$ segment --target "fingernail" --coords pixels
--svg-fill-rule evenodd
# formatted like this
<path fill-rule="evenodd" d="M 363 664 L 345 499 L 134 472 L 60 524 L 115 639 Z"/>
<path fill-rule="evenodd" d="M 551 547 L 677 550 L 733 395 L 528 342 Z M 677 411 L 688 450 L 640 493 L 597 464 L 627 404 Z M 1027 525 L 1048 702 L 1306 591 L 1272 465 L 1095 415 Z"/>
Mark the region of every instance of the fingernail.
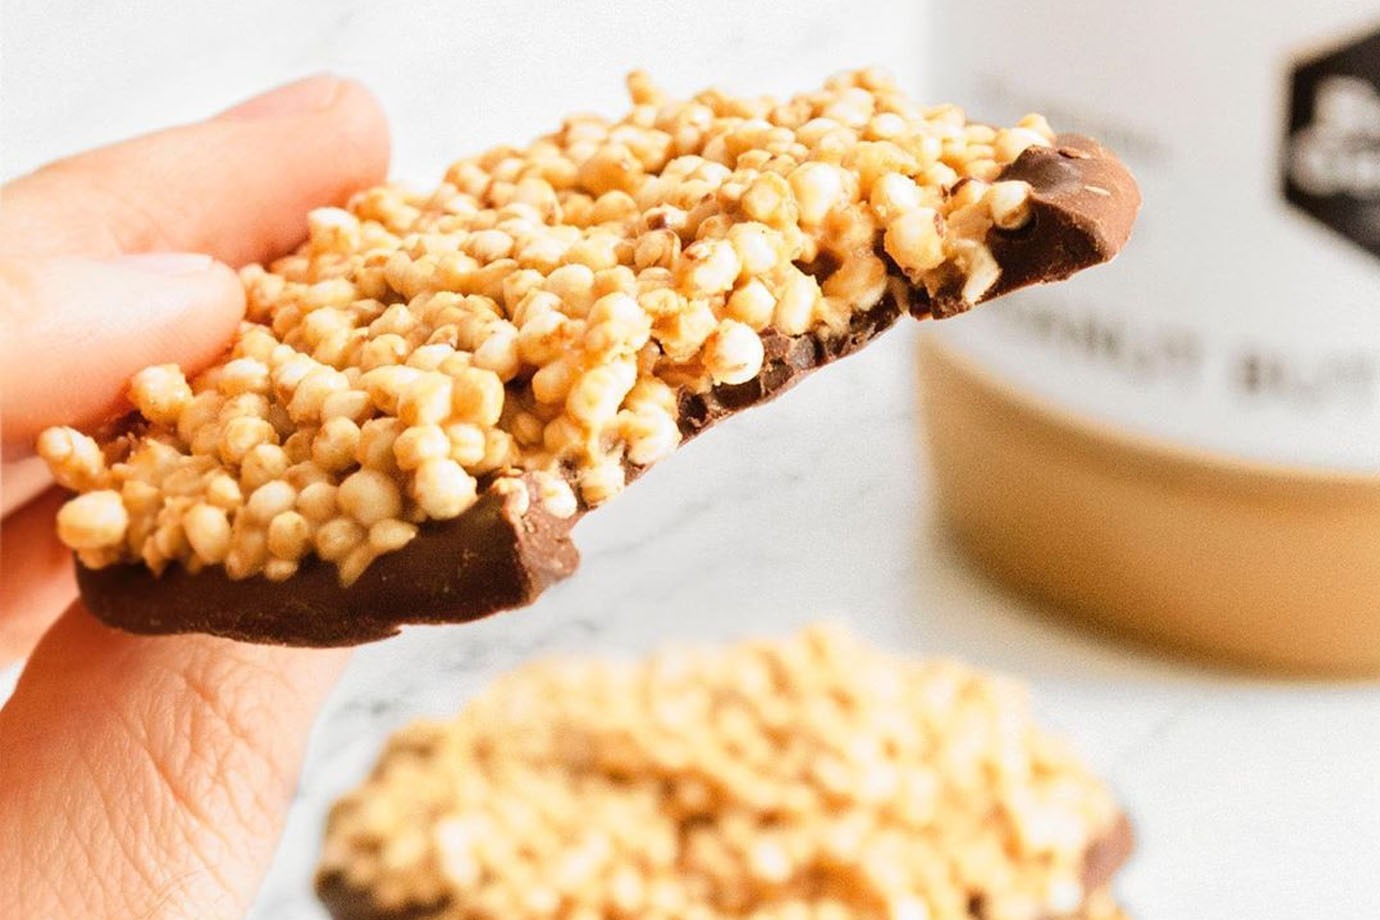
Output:
<path fill-rule="evenodd" d="M 113 261 L 120 266 L 151 273 L 170 275 L 182 275 L 205 271 L 211 267 L 213 260 L 209 255 L 198 253 L 164 252 L 138 253 L 122 255 Z"/>
<path fill-rule="evenodd" d="M 225 120 L 252 120 L 311 114 L 329 108 L 339 97 L 346 84 L 344 80 L 331 74 L 318 74 L 285 85 L 251 98 L 223 112 L 217 118 Z"/>

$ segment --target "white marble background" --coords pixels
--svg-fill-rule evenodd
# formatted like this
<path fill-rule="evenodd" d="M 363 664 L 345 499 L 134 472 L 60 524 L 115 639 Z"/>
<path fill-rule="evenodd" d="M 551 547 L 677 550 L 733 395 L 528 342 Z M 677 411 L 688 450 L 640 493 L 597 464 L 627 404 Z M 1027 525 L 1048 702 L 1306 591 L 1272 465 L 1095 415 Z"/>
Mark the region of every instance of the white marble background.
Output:
<path fill-rule="evenodd" d="M 631 654 L 661 643 L 784 631 L 823 616 L 842 619 L 878 643 L 919 654 L 954 654 L 1028 679 L 1043 717 L 1069 735 L 1116 787 L 1136 821 L 1142 845 L 1119 885 L 1126 904 L 1143 920 L 1345 920 L 1380 917 L 1380 691 L 1372 686 L 1264 682 L 1159 659 L 1068 628 L 991 585 L 959 557 L 931 518 L 931 496 L 915 419 L 914 330 L 907 328 L 781 400 L 694 443 L 577 531 L 586 558 L 580 573 L 529 610 L 461 628 L 426 628 L 362 650 L 319 724 L 291 822 L 254 918 L 320 918 L 308 885 L 328 802 L 361 778 L 387 731 L 416 716 L 449 714 L 498 671 L 542 651 L 582 649 Z M 742 90 L 791 91 L 845 66 L 879 62 L 919 89 L 926 37 L 921 6 L 899 0 L 825 0 L 772 4 L 721 2 L 556 3 L 444 0 L 422 3 L 243 0 L 232 3 L 9 0 L 3 8 L 2 170 L 9 177 L 59 155 L 211 112 L 259 89 L 321 68 L 359 77 L 379 92 L 393 120 L 396 176 L 431 183 L 457 154 L 547 130 L 569 109 L 621 110 L 623 72 L 643 65 L 673 90 L 689 91 L 711 82 Z"/>

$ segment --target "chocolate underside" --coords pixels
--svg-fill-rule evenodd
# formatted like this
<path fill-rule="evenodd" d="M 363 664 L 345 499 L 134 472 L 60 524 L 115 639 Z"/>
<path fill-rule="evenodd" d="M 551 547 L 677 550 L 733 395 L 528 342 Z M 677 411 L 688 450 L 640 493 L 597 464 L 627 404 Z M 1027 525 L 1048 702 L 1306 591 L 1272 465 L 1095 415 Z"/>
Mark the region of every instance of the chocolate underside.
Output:
<path fill-rule="evenodd" d="M 570 521 L 552 517 L 534 501 L 522 502 L 522 496 L 489 490 L 464 514 L 450 521 L 426 523 L 405 550 L 386 555 L 367 568 L 350 588 L 341 587 L 335 565 L 314 557 L 306 559 L 289 582 L 273 582 L 261 576 L 231 581 L 220 566 L 193 573 L 172 565 L 159 577 L 140 565 L 121 565 L 92 570 L 78 565 L 78 584 L 88 608 L 103 621 L 131 632 L 153 634 L 203 632 L 246 641 L 319 647 L 356 644 L 394 635 L 401 624 L 464 620 L 532 603 L 548 585 L 572 573 L 579 555 L 569 537 Z"/>
<path fill-rule="evenodd" d="M 341 872 L 318 873 L 315 884 L 316 893 L 334 920 L 433 920 L 444 913 L 450 902 L 444 901 L 424 906 L 384 909 L 374 903 L 369 889 L 351 886 Z M 1128 818 L 1122 813 L 1104 833 L 1090 844 L 1085 854 L 1081 880 L 1086 893 L 1099 892 L 1110 883 L 1113 877 L 1130 855 L 1134 847 L 1134 833 Z M 1048 920 L 1083 920 L 1086 912 L 1081 908 L 1077 912 Z M 969 911 L 974 918 L 981 917 L 981 898 L 974 898 Z"/>
<path fill-rule="evenodd" d="M 157 575 L 140 563 L 89 569 L 77 563 L 78 585 L 88 608 L 104 622 L 134 633 L 160 634 L 203 632 L 251 642 L 312 646 L 352 645 L 387 637 L 408 623 L 464 622 L 532 603 L 546 587 L 572 573 L 579 559 L 568 532 L 581 515 L 562 520 L 549 514 L 535 498 L 525 505 L 488 490 L 472 508 L 453 520 L 425 522 L 407 547 L 377 558 L 350 588 L 339 586 L 336 565 L 308 557 L 289 580 L 275 583 L 260 575 L 232 581 L 219 566 L 193 574 L 176 565 Z M 998 177 L 1031 183 L 1031 220 L 1019 231 L 990 230 L 985 241 L 1003 271 L 979 303 L 1024 286 L 1058 280 L 1115 256 L 1127 239 L 1141 199 L 1133 178 L 1115 156 L 1087 138 L 1063 134 L 1054 148 L 1030 147 Z M 909 305 L 888 297 L 869 311 L 855 315 L 847 331 L 788 336 L 770 332 L 763 335 L 766 356 L 761 373 L 751 381 L 682 397 L 679 409 L 682 435 L 688 440 L 726 416 L 774 398 L 814 370 L 857 351 L 894 324 L 906 309 L 914 316 L 948 317 L 974 306 L 960 297 L 961 284 L 934 292 L 911 286 Z"/>

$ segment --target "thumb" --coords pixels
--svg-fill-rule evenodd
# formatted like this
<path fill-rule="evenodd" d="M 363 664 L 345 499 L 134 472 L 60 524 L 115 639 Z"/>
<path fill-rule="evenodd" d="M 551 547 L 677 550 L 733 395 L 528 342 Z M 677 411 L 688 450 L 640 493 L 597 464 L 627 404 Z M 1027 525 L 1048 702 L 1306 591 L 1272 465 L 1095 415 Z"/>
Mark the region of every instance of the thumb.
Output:
<path fill-rule="evenodd" d="M 24 455 L 43 428 L 56 424 L 91 425 L 119 411 L 129 377 L 149 364 L 176 362 L 193 371 L 215 358 L 229 341 L 244 310 L 244 291 L 233 270 L 204 255 L 188 253 L 152 253 L 123 256 L 106 261 L 70 257 L 0 261 L 0 413 L 5 447 L 11 456 Z"/>

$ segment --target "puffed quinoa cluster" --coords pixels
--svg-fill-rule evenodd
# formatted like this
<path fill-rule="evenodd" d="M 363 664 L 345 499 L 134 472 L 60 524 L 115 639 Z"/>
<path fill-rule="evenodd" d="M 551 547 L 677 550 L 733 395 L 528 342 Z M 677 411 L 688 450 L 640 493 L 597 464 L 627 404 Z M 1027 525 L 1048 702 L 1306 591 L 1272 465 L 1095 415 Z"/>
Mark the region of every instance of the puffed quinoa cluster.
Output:
<path fill-rule="evenodd" d="M 637 664 L 561 659 L 530 665 L 501 679 L 448 723 L 418 722 L 394 734 L 368 781 L 334 806 L 317 881 L 324 898 L 365 891 L 376 915 L 455 920 L 1047 920 L 1062 917 L 1121 917 L 1106 891 L 1084 892 L 1081 881 L 1085 850 L 1116 821 L 1117 808 L 1108 792 L 1063 745 L 1034 726 L 1022 688 L 951 662 L 906 660 L 872 651 L 834 627 L 814 627 L 786 640 L 749 642 L 724 649 L 668 651 Z"/>
<path fill-rule="evenodd" d="M 918 108 L 884 74 L 867 69 L 831 78 L 822 89 L 781 102 L 706 91 L 688 100 L 670 100 L 640 72 L 629 76 L 632 110 L 619 121 L 580 115 L 524 149 L 504 146 L 451 165 L 438 189 L 423 193 L 386 185 L 357 194 L 347 207 L 314 210 L 307 242 L 290 257 L 242 270 L 249 310 L 226 361 L 188 381 L 176 365 L 149 367 L 131 380 L 130 397 L 143 421 L 137 434 L 102 444 L 68 427 L 47 431 L 37 446 L 60 484 L 81 494 L 62 510 L 59 534 L 89 568 L 139 561 L 151 568 L 223 566 L 229 578 L 288 579 L 308 555 L 334 562 L 348 585 L 379 555 L 405 546 L 423 522 L 457 517 L 495 480 L 534 470 L 552 477 L 540 490 L 550 507 L 570 515 L 618 495 L 632 473 L 665 457 L 680 443 L 679 397 L 750 380 L 763 370 L 763 334 L 834 336 L 889 295 L 904 307 L 913 288 L 954 290 L 974 302 L 996 282 L 1000 270 L 983 241 L 990 227 L 1019 228 L 1030 216 L 1026 183 L 993 180 L 1022 150 L 1054 138 L 1043 118 L 1031 115 L 1007 130 L 969 123 L 957 107 Z"/>

